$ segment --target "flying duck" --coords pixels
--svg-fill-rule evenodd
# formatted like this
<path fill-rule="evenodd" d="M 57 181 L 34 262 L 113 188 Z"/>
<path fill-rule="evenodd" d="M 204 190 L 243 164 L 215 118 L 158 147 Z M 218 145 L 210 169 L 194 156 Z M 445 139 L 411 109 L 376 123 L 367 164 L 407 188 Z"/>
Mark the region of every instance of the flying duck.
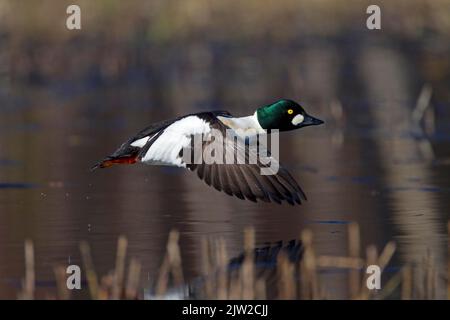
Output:
<path fill-rule="evenodd" d="M 288 131 L 312 125 L 321 125 L 323 121 L 308 115 L 300 105 L 292 100 L 283 99 L 274 103 L 258 108 L 253 115 L 242 117 L 234 117 L 226 111 L 215 111 L 195 113 L 164 121 L 153 124 L 141 131 L 124 143 L 112 154 L 93 166 L 92 170 L 109 167 L 115 164 L 126 164 L 143 163 L 151 165 L 164 165 L 182 167 L 197 172 L 198 177 L 209 185 L 229 195 L 255 202 L 259 200 L 266 202 L 275 202 L 280 204 L 285 201 L 292 205 L 300 203 L 307 198 L 299 185 L 287 170 L 280 165 L 277 172 L 271 175 L 260 175 L 260 169 L 265 165 L 258 161 L 254 163 L 212 163 L 188 161 L 183 157 L 183 150 L 192 149 L 195 155 L 195 148 L 204 150 L 208 142 L 195 145 L 193 141 L 195 135 L 209 136 L 214 129 L 223 133 L 225 147 L 236 149 L 236 144 L 228 138 L 225 132 L 231 129 L 238 136 L 244 136 L 254 134 L 265 134 L 271 130 Z M 247 160 L 250 152 L 246 150 L 245 155 Z M 271 161 L 276 161 L 270 154 Z"/>

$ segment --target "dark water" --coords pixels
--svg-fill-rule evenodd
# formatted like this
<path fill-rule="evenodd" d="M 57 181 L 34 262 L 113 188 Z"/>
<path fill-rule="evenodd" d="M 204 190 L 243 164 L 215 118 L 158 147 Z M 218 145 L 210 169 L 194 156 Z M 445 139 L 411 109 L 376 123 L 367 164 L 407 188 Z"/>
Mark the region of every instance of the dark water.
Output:
<path fill-rule="evenodd" d="M 174 228 L 180 231 L 183 266 L 188 280 L 201 273 L 200 250 L 202 237 L 224 236 L 231 256 L 241 252 L 244 227 L 255 226 L 257 243 L 299 238 L 300 230 L 307 228 L 313 230 L 316 253 L 326 255 L 348 255 L 347 230 L 349 222 L 354 221 L 360 224 L 362 253 L 367 245 L 375 244 L 380 251 L 390 239 L 398 244 L 392 268 L 411 262 L 421 264 L 429 249 L 438 269 L 438 295 L 443 296 L 447 248 L 446 226 L 450 207 L 450 124 L 448 82 L 433 82 L 434 129 L 426 134 L 412 125 L 409 120 L 423 84 L 428 81 L 408 52 L 398 49 L 364 46 L 353 58 L 321 46 L 286 52 L 267 53 L 261 57 L 249 51 L 231 53 L 240 56 L 240 63 L 219 59 L 214 50 L 195 46 L 187 50 L 185 59 L 162 67 L 170 69 L 160 83 L 162 75 L 142 76 L 140 69 L 131 67 L 121 80 L 116 82 L 90 76 L 82 79 L 39 83 L 32 79 L 24 85 L 2 86 L 0 101 L 0 298 L 15 298 L 24 274 L 24 239 L 34 240 L 38 293 L 42 296 L 54 287 L 53 266 L 80 263 L 79 244 L 84 239 L 90 243 L 97 272 L 102 276 L 114 267 L 118 235 L 125 235 L 129 242 L 129 256 L 138 258 L 143 265 L 142 286 L 150 285 L 157 275 L 162 259 L 169 230 Z M 207 109 L 226 109 L 237 115 L 252 114 L 256 107 L 281 97 L 288 97 L 301 101 L 308 112 L 326 121 L 325 125 L 282 134 L 280 160 L 291 172 L 306 192 L 309 200 L 302 206 L 256 204 L 229 197 L 208 187 L 193 174 L 180 169 L 140 166 L 124 166 L 90 172 L 90 165 L 113 150 L 123 141 L 150 123 L 182 114 Z M 332 272 L 323 275 L 327 288 L 333 297 L 347 297 L 346 274 Z M 275 71 L 264 67 L 267 62 L 292 61 L 297 56 L 297 65 L 285 62 Z"/>

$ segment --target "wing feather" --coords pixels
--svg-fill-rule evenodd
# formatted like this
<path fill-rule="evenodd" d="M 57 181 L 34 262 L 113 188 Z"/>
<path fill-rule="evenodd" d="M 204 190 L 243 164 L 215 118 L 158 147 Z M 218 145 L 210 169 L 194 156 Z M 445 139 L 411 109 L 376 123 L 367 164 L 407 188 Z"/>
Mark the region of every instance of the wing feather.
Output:
<path fill-rule="evenodd" d="M 248 162 L 251 152 L 249 148 L 243 149 L 241 144 L 237 144 L 229 139 L 225 138 L 223 144 L 225 148 L 232 148 L 241 162 L 230 164 L 217 164 L 219 163 L 208 164 L 203 162 L 199 164 L 186 164 L 186 167 L 193 171 L 196 170 L 199 178 L 209 185 L 220 191 L 223 191 L 229 195 L 255 202 L 260 201 L 281 203 L 285 201 L 292 205 L 296 204 L 301 204 L 302 200 L 306 200 L 305 194 L 295 180 L 286 169 L 280 165 L 277 173 L 269 175 L 260 175 L 261 168 L 266 167 L 259 161 L 253 164 Z M 227 137 L 226 132 L 229 128 L 214 117 L 209 119 L 211 128 L 219 129 L 222 133 L 222 137 Z M 196 152 L 203 152 L 205 148 L 210 142 L 207 141 L 202 144 L 202 150 Z M 271 161 L 278 161 L 268 154 Z"/>

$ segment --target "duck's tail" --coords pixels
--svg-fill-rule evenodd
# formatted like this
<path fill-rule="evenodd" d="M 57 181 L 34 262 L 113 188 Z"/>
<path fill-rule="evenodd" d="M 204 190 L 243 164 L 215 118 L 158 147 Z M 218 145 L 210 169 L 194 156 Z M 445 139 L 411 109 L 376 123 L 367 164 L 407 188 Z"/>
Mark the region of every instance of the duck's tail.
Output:
<path fill-rule="evenodd" d="M 129 157 L 122 157 L 116 158 L 112 157 L 108 157 L 97 163 L 93 166 L 91 167 L 91 171 L 93 171 L 99 168 L 106 168 L 110 167 L 115 164 L 133 164 L 137 162 L 137 156 L 131 156 Z"/>
<path fill-rule="evenodd" d="M 99 168 L 107 168 L 113 165 L 118 164 L 133 164 L 139 161 L 139 154 L 141 148 L 132 146 L 128 143 L 124 143 L 119 149 L 117 149 L 114 153 L 100 161 L 91 167 L 91 172 Z"/>

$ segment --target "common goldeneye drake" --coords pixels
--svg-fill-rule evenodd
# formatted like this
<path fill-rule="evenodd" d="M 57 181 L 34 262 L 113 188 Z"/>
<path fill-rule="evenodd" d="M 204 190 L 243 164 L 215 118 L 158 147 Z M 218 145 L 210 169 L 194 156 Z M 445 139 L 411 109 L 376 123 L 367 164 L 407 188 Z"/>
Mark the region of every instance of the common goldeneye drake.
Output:
<path fill-rule="evenodd" d="M 190 148 L 195 152 L 195 148 L 203 150 L 209 143 L 204 142 L 196 146 L 193 141 L 195 135 L 209 136 L 214 129 L 224 134 L 224 145 L 236 150 L 236 144 L 227 137 L 226 131 L 231 129 L 239 136 L 248 136 L 254 134 L 264 134 L 271 130 L 288 131 L 312 125 L 319 125 L 324 122 L 309 115 L 299 104 L 291 100 L 283 99 L 269 105 L 258 108 L 253 115 L 242 117 L 234 117 L 226 111 L 215 111 L 190 114 L 173 119 L 160 122 L 149 126 L 123 144 L 112 154 L 93 166 L 91 170 L 109 167 L 115 164 L 133 164 L 139 162 L 152 165 L 164 165 L 184 167 L 192 171 L 197 171 L 197 175 L 209 185 L 232 196 L 253 201 L 278 202 L 287 201 L 290 205 L 299 204 L 307 198 L 301 188 L 287 170 L 280 166 L 274 175 L 261 175 L 260 170 L 264 165 L 259 161 L 255 163 L 226 163 L 186 162 L 182 151 Z M 249 155 L 246 150 L 246 160 Z M 276 161 L 272 156 L 271 160 Z"/>

